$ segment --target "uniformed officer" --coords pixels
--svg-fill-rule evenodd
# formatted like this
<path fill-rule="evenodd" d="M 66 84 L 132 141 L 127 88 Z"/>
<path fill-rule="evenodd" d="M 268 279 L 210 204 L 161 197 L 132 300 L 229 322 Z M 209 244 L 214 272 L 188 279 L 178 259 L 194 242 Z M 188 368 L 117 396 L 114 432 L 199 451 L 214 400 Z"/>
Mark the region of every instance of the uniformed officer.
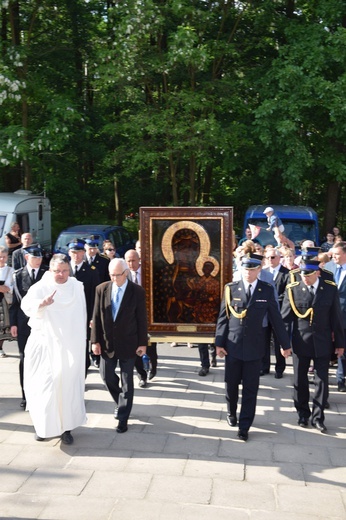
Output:
<path fill-rule="evenodd" d="M 90 337 L 90 322 L 92 318 L 95 296 L 96 287 L 100 282 L 100 277 L 97 269 L 93 265 L 89 265 L 85 260 L 85 241 L 79 238 L 76 239 L 68 244 L 68 253 L 71 259 L 71 267 L 73 276 L 79 281 L 83 283 L 87 310 L 87 334 L 86 357 L 86 372 L 90 365 L 89 341 Z M 92 354 L 93 364 L 97 369 L 100 365 L 99 356 Z"/>
<path fill-rule="evenodd" d="M 110 281 L 109 272 L 108 267 L 109 269 L 109 258 L 99 253 L 98 245 L 98 241 L 94 238 L 90 238 L 85 240 L 86 261 L 89 265 L 94 267 L 98 270 L 100 281 L 100 283 Z"/>
<path fill-rule="evenodd" d="M 344 351 L 344 334 L 341 310 L 336 283 L 321 277 L 318 259 L 308 259 L 300 262 L 300 273 L 301 279 L 287 285 L 281 312 L 287 330 L 292 336 L 294 379 L 294 402 L 298 415 L 298 424 L 303 427 L 307 427 L 311 415 L 311 425 L 323 433 L 327 430 L 324 423 L 324 412 L 328 395 L 328 371 L 333 337 L 335 342 L 337 355 L 341 356 Z M 311 412 L 309 405 L 309 390 L 308 371 L 311 360 L 313 360 L 315 377 L 314 376 L 315 390 Z"/>
<path fill-rule="evenodd" d="M 13 282 L 13 301 L 9 310 L 11 331 L 11 335 L 17 339 L 20 358 L 19 368 L 20 382 L 22 393 L 22 399 L 20 406 L 25 410 L 26 402 L 24 388 L 24 356 L 25 348 L 31 329 L 28 324 L 29 319 L 24 313 L 21 308 L 21 303 L 22 299 L 27 293 L 30 287 L 35 283 L 40 280 L 45 272 L 49 269 L 42 264 L 42 251 L 39 244 L 31 244 L 23 250 L 26 265 L 14 273 Z"/>
<path fill-rule="evenodd" d="M 240 382 L 242 382 L 242 403 L 239 418 L 238 438 L 245 441 L 248 439 L 248 432 L 254 420 L 262 359 L 265 352 L 267 339 L 268 319 L 276 333 L 282 348 L 281 352 L 286 358 L 291 354 L 289 337 L 285 329 L 274 294 L 273 286 L 258 279 L 261 268 L 262 256 L 253 254 L 249 254 L 242 258 L 241 270 L 242 274 L 241 280 L 226 285 L 217 324 L 215 343 L 217 355 L 225 358 L 225 371 L 227 414 L 227 421 L 230 426 L 237 426 L 237 406 Z"/>

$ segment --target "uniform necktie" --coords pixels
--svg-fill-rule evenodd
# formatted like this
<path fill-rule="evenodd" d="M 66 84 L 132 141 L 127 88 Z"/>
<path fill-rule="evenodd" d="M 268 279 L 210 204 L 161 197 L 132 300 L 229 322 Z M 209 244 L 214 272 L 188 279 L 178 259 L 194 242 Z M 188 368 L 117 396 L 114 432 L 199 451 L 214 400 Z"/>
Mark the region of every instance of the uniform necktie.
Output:
<path fill-rule="evenodd" d="M 34 284 L 35 281 L 35 269 L 32 269 L 31 274 L 31 279 Z"/>
<path fill-rule="evenodd" d="M 311 303 L 313 301 L 315 293 L 314 288 L 313 286 L 309 286 L 309 291 L 311 299 Z"/>
<path fill-rule="evenodd" d="M 342 269 L 342 266 L 338 266 L 337 270 L 335 274 L 335 282 L 338 286 L 339 283 Z"/>
<path fill-rule="evenodd" d="M 78 271 L 78 267 L 76 264 L 74 271 L 74 276 L 76 276 Z"/>
<path fill-rule="evenodd" d="M 134 283 L 138 284 L 138 273 L 136 270 L 135 274 Z"/>
<path fill-rule="evenodd" d="M 92 265 L 93 259 L 91 256 L 89 259 L 89 265 Z"/>
<path fill-rule="evenodd" d="M 112 311 L 113 321 L 115 321 L 115 317 L 116 318 L 119 306 L 121 289 L 119 287 L 116 293 L 115 299 L 112 299 Z"/>
<path fill-rule="evenodd" d="M 249 284 L 248 289 L 246 294 L 247 298 L 247 302 L 248 304 L 251 298 L 251 294 L 252 296 L 251 291 L 252 286 L 253 285 Z"/>

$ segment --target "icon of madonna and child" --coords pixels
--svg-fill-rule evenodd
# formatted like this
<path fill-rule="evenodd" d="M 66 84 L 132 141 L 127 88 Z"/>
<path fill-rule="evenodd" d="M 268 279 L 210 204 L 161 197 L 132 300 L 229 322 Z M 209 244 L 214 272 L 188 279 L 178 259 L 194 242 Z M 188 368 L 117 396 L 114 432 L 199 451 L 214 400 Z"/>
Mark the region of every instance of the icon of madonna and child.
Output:
<path fill-rule="evenodd" d="M 160 250 L 156 256 L 154 253 L 153 272 L 154 300 L 154 323 L 184 323 L 189 324 L 216 323 L 220 306 L 220 282 L 219 275 L 220 267 L 219 262 L 214 256 L 210 256 L 211 243 L 209 235 L 204 226 L 195 222 L 186 220 L 177 222 L 169 226 L 163 233 L 160 244 Z"/>

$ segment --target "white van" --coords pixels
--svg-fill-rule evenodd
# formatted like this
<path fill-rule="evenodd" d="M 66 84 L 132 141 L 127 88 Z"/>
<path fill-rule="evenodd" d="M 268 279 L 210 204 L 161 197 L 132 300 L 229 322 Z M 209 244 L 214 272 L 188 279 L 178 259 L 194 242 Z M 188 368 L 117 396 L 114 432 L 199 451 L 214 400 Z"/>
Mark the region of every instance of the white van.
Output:
<path fill-rule="evenodd" d="M 18 190 L 13 193 L 6 192 L 0 193 L 0 245 L 6 246 L 5 239 L 5 235 L 10 231 L 12 222 L 18 222 L 21 233 L 28 232 L 32 234 L 34 243 L 38 242 L 45 251 L 51 252 L 51 207 L 49 199 L 44 196 L 32 194 L 32 191 L 22 190 Z"/>

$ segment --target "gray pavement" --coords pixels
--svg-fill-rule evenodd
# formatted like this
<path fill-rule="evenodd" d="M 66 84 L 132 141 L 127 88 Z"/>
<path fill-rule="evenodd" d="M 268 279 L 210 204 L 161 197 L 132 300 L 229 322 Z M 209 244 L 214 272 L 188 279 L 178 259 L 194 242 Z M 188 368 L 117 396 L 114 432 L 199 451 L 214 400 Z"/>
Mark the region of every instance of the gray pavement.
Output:
<path fill-rule="evenodd" d="M 29 413 L 20 410 L 20 390 L 18 376 L 18 356 L 15 342 L 5 343 L 6 359 L 0 359 L 0 518 L 4 519 L 105 520 L 125 519 L 158 520 L 225 520 L 304 520 L 317 519 L 346 520 L 346 394 L 337 393 L 333 368 L 330 372 L 330 408 L 326 413 L 327 436 L 311 428 L 303 429 L 297 426 L 297 417 L 292 404 L 292 366 L 288 367 L 283 379 L 277 380 L 271 374 L 261 378 L 256 418 L 247 443 L 236 439 L 237 428 L 230 429 L 225 420 L 223 360 L 204 379 L 198 376 L 199 365 L 198 348 L 190 349 L 183 344 L 173 348 L 166 344 L 159 344 L 159 369 L 156 378 L 144 389 L 136 388 L 134 406 L 127 434 L 116 434 L 113 413 L 114 406 L 95 368 L 90 369 L 86 384 L 87 425 L 74 430 L 74 444 L 66 447 L 56 438 L 42 442 L 35 441 Z"/>

